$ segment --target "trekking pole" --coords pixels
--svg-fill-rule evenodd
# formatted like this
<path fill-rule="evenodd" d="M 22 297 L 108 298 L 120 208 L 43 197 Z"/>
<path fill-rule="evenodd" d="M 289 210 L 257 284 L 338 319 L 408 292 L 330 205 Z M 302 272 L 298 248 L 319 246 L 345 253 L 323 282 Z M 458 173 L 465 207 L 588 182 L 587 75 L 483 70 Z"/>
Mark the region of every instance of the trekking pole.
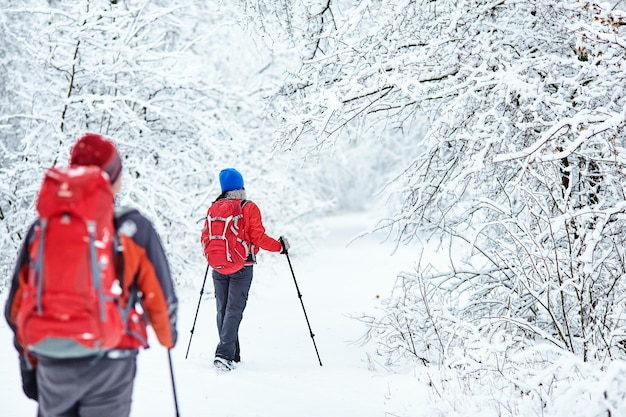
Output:
<path fill-rule="evenodd" d="M 292 266 L 287 250 L 283 243 L 283 250 L 288 262 L 291 272 L 296 288 L 298 296 L 303 309 L 304 314 L 308 327 L 310 334 L 317 356 L 320 367 L 322 364 L 316 343 L 315 344 L 314 334 L 311 328 L 307 314 L 302 299 L 302 295 L 300 292 L 296 279 Z M 282 236 L 280 240 L 282 242 Z"/>
<path fill-rule="evenodd" d="M 186 360 L 187 358 L 193 336 L 197 318 L 201 302 L 202 297 L 204 292 L 204 289 L 209 270 L 209 265 L 207 265 L 207 267 L 204 278 L 201 290 L 200 291 L 200 296 L 197 307 L 193 324 L 191 331 L 191 335 L 189 341 L 185 357 Z"/>
<path fill-rule="evenodd" d="M 173 391 L 174 401 L 176 413 L 176 417 L 180 417 L 179 409 L 178 404 L 177 395 L 174 377 L 172 361 L 171 354 L 171 349 L 168 349 L 168 355 L 170 372 Z"/>

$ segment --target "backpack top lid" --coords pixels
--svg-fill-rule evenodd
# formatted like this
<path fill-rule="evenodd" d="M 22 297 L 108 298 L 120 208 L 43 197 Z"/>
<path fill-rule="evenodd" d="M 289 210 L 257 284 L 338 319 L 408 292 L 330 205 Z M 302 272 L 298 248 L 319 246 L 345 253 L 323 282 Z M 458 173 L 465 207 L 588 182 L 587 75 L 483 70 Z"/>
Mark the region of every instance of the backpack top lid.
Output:
<path fill-rule="evenodd" d="M 81 166 L 77 167 L 49 168 L 45 174 L 42 186 L 37 201 L 37 210 L 40 216 L 46 218 L 59 213 L 68 213 L 78 215 L 82 213 L 91 213 L 94 218 L 90 220 L 98 220 L 101 215 L 109 215 L 114 205 L 114 196 L 107 176 L 98 166 Z"/>
<path fill-rule="evenodd" d="M 235 216 L 241 216 L 243 212 L 242 210 L 244 206 L 247 202 L 247 200 L 243 200 L 231 198 L 222 198 L 212 203 L 209 208 L 207 212 L 207 217 L 222 215 L 227 215 L 231 214 Z"/>

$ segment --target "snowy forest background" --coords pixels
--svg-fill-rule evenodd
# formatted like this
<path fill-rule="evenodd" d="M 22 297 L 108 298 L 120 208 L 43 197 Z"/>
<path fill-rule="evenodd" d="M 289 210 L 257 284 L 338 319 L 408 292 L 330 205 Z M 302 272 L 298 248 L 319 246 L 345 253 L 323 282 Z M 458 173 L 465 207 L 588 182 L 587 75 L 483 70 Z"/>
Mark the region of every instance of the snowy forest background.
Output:
<path fill-rule="evenodd" d="M 558 408 L 571 416 L 623 416 L 626 392 L 625 351 L 626 178 L 624 125 L 626 118 L 626 5 L 622 2 L 492 0 L 239 1 L 174 2 L 157 0 L 1 1 L 0 12 L 0 292 L 5 290 L 21 240 L 35 214 L 35 198 L 45 167 L 66 164 L 71 144 L 86 131 L 100 132 L 116 141 L 124 158 L 124 186 L 118 203 L 138 207 L 153 220 L 168 250 L 177 285 L 186 286 L 205 271 L 196 233 L 207 206 L 219 192 L 217 172 L 233 165 L 243 172 L 249 197 L 262 207 L 267 228 L 288 235 L 294 252 L 308 250 L 321 242 L 323 231 L 310 229 L 308 220 L 324 214 L 379 207 L 387 213 L 378 224 L 398 245 L 419 243 L 449 254 L 447 265 L 435 264 L 416 251 L 414 272 L 397 272 L 397 283 L 384 298 L 381 309 L 359 316 L 373 355 L 391 369 L 413 366 L 436 368 L 430 387 L 439 397 L 453 391 L 486 397 L 499 415 L 545 415 Z"/>

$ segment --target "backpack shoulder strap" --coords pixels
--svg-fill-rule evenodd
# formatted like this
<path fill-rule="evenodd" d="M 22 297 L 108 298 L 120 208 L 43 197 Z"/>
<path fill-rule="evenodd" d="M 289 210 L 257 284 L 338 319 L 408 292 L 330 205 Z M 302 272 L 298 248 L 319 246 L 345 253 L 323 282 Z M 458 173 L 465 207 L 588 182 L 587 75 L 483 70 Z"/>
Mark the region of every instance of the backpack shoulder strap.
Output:
<path fill-rule="evenodd" d="M 129 207 L 116 207 L 114 214 L 114 226 L 115 230 L 114 235 L 114 260 L 116 267 L 116 274 L 123 292 L 125 291 L 124 278 L 125 262 L 123 248 L 119 235 L 119 230 L 123 217 L 135 210 L 136 209 Z"/>
<path fill-rule="evenodd" d="M 250 201 L 245 199 L 244 199 L 242 200 L 241 201 L 241 207 L 243 210 L 243 207 Z"/>
<path fill-rule="evenodd" d="M 123 246 L 121 243 L 118 232 L 116 227 L 114 232 L 113 241 L 114 249 L 113 247 L 114 255 L 113 253 L 116 275 L 121 287 L 122 291 L 125 291 L 124 282 L 124 276 L 125 264 L 124 259 Z"/>

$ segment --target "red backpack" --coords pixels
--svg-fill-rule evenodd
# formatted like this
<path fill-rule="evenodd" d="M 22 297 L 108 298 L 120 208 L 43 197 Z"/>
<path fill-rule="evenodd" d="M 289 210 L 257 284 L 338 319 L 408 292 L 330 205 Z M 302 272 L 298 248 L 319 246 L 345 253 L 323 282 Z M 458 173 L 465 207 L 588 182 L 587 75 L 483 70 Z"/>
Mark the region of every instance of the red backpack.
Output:
<path fill-rule="evenodd" d="M 201 236 L 204 254 L 210 266 L 215 270 L 223 274 L 230 274 L 238 271 L 243 268 L 250 252 L 249 244 L 244 239 L 244 227 L 243 208 L 247 202 L 246 200 L 228 199 L 222 199 L 215 202 L 209 207 Z"/>
<path fill-rule="evenodd" d="M 64 358 L 90 356 L 116 347 L 125 332 L 125 327 L 119 302 L 122 289 L 116 275 L 116 260 L 114 252 L 117 248 L 117 240 L 114 225 L 114 198 L 108 178 L 100 169 L 95 167 L 51 168 L 46 172 L 37 202 L 39 222 L 29 243 L 30 271 L 17 317 L 17 327 L 19 342 L 28 350 L 36 354 L 54 358 Z"/>

